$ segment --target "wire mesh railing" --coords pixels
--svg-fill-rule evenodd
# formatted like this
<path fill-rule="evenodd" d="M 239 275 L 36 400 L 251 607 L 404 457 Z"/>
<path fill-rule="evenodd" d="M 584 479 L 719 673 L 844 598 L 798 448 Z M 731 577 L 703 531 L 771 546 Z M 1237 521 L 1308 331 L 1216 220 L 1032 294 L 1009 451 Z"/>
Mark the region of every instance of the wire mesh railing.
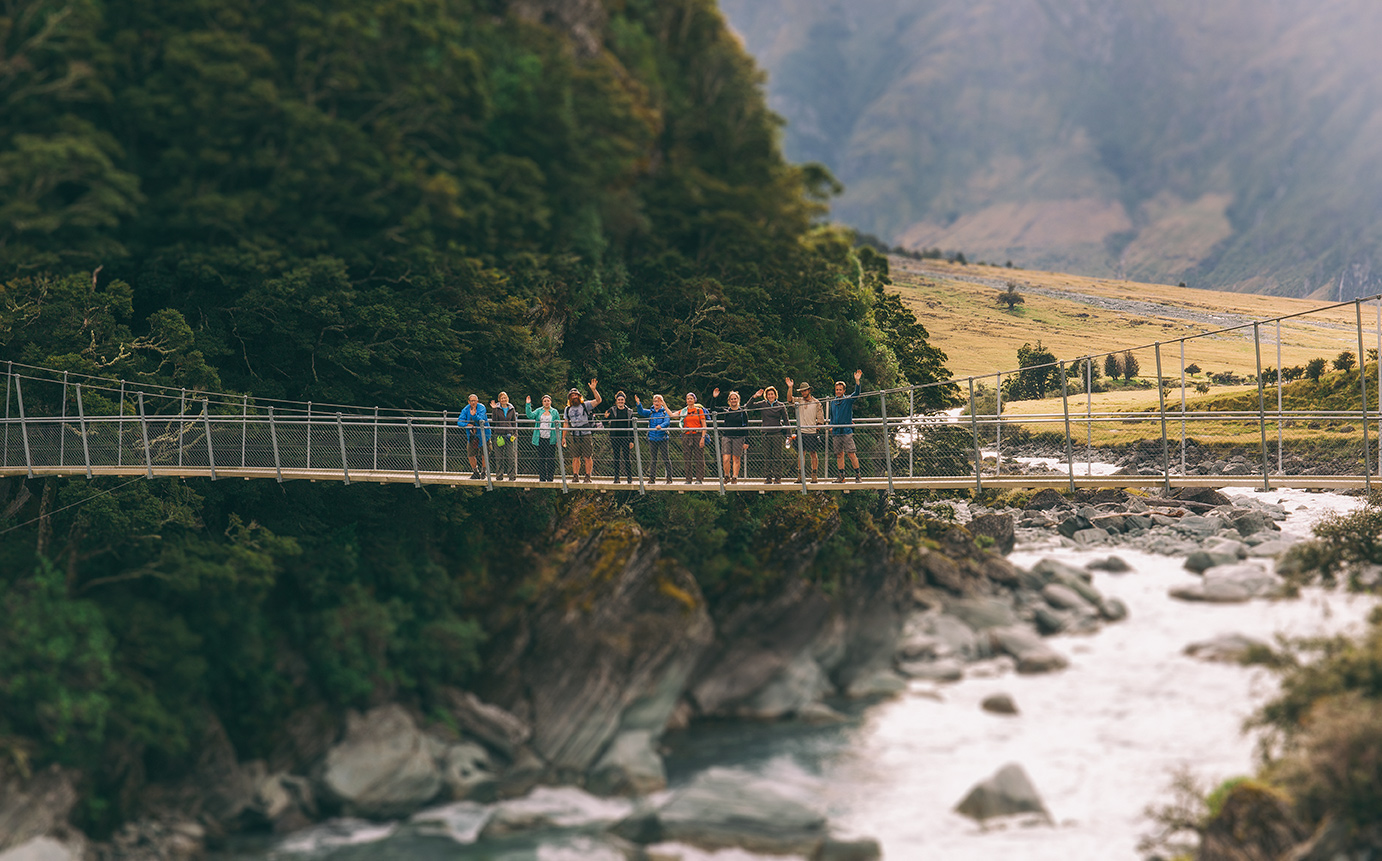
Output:
<path fill-rule="evenodd" d="M 1368 351 L 1362 306 L 1375 304 L 1377 350 L 1382 350 L 1382 296 L 1318 309 L 1327 311 L 1354 306 L 1347 345 L 1357 350 L 1355 369 L 1344 368 L 1345 391 L 1304 408 L 1287 394 L 1280 324 L 1297 314 L 1104 354 L 916 386 L 806 403 L 786 403 L 786 424 L 763 424 L 763 404 L 745 406 L 746 426 L 723 407 L 711 411 L 703 428 L 653 427 L 647 419 L 626 419 L 631 425 L 564 428 L 559 420 L 542 426 L 525 417 L 478 429 L 457 424 L 462 411 L 401 410 L 259 398 L 121 381 L 7 362 L 0 474 L 37 474 L 304 478 L 541 487 L 620 484 L 641 490 L 810 490 L 843 485 L 893 490 L 902 487 L 1035 484 L 1061 478 L 1070 486 L 1097 481 L 1152 484 L 1214 479 L 1240 483 L 1355 481 L 1367 489 L 1382 457 L 1382 364 Z M 1206 405 L 1192 373 L 1210 337 L 1232 332 L 1253 338 L 1254 367 L 1238 376 L 1239 396 Z M 1094 403 L 1096 369 L 1112 356 L 1154 374 L 1155 407 L 1113 409 Z M 1045 369 L 1046 397 L 1016 405 L 1014 385 Z M 943 410 L 918 405 L 957 402 L 961 406 Z"/>

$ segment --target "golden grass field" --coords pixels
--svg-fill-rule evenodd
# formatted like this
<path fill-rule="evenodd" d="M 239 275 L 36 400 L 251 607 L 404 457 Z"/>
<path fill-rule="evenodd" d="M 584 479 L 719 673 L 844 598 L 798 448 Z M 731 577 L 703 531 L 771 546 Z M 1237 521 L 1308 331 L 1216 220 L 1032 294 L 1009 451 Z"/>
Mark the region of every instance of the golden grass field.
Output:
<path fill-rule="evenodd" d="M 966 265 L 892 257 L 891 269 L 894 288 L 927 328 L 933 344 L 946 352 L 950 371 L 957 376 L 989 374 L 1017 367 L 1017 350 L 1023 343 L 1040 341 L 1061 360 L 1134 348 L 1143 377 L 1155 377 L 1155 356 L 1150 344 L 1162 342 L 1162 376 L 1179 376 L 1181 357 L 1179 340 L 1224 327 L 1210 320 L 1184 319 L 1181 315 L 1234 315 L 1245 320 L 1260 320 L 1327 307 L 1319 301 L 1252 294 L 1221 292 L 992 266 Z M 1344 350 L 1358 351 L 1354 307 L 1349 305 L 1281 323 L 1281 365 L 1302 365 L 1316 356 L 1331 359 Z M 1185 341 L 1185 362 L 1206 370 L 1254 374 L 1256 359 L 1251 327 Z M 1262 367 L 1277 366 L 1276 323 L 1261 326 Z M 1376 304 L 1365 304 L 1362 310 L 1365 349 L 1378 346 Z M 1017 282 L 1025 301 L 1010 312 L 996 299 L 1007 280 Z M 1085 296 L 1105 300 L 1151 303 L 1157 307 L 1115 311 L 1092 304 Z M 1039 295 L 1033 289 L 1058 292 L 1059 296 Z M 1155 405 L 1156 391 L 1145 392 Z"/>

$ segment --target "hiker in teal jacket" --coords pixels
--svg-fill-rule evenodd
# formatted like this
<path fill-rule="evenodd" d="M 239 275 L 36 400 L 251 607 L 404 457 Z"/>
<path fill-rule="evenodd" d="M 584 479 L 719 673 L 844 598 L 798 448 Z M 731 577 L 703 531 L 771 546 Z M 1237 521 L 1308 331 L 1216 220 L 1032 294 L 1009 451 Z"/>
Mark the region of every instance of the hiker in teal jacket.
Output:
<path fill-rule="evenodd" d="M 533 410 L 531 395 L 526 398 L 525 406 L 527 417 L 535 423 L 531 443 L 538 448 L 538 471 L 539 481 L 552 482 L 556 467 L 556 449 L 561 430 L 561 414 L 552 404 L 551 395 L 542 395 L 542 408 Z"/>
<path fill-rule="evenodd" d="M 468 456 L 472 469 L 471 479 L 485 479 L 485 459 L 488 452 L 480 446 L 488 446 L 492 434 L 486 409 L 474 393 L 468 396 L 467 406 L 461 410 L 457 420 L 457 425 L 466 431 Z"/>
<path fill-rule="evenodd" d="M 846 396 L 846 387 L 844 381 L 836 381 L 834 388 L 834 397 L 828 404 L 830 432 L 833 450 L 837 457 L 837 483 L 845 482 L 844 471 L 845 458 L 847 454 L 855 471 L 856 483 L 862 482 L 861 470 L 857 454 L 857 448 L 852 425 L 854 404 L 861 394 L 861 386 L 862 370 L 855 370 L 854 375 L 855 385 L 852 392 Z"/>

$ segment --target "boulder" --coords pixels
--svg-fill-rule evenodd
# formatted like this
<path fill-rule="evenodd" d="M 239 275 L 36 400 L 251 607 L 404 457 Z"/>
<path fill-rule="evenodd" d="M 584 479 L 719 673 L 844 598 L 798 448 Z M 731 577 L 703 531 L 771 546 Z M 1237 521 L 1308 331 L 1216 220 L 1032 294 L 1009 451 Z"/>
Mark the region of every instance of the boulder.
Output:
<path fill-rule="evenodd" d="M 1015 544 L 1014 517 L 1010 514 L 987 514 L 972 518 L 967 527 L 974 536 L 987 536 L 992 539 L 994 548 L 1005 555 L 1011 552 Z"/>
<path fill-rule="evenodd" d="M 601 795 L 643 795 L 666 788 L 666 774 L 662 761 L 655 748 L 657 739 L 651 730 L 623 731 L 617 736 L 587 776 L 587 787 L 591 792 Z"/>
<path fill-rule="evenodd" d="M 1184 487 L 1173 492 L 1173 497 L 1178 500 L 1212 506 L 1228 505 L 1232 504 L 1232 500 L 1214 488 L 1200 487 Z"/>
<path fill-rule="evenodd" d="M 897 671 L 908 678 L 928 681 L 945 682 L 952 682 L 962 680 L 964 673 L 964 667 L 961 662 L 953 658 L 944 658 L 939 660 L 927 661 L 914 661 L 900 662 L 897 666 Z"/>
<path fill-rule="evenodd" d="M 1220 518 L 1214 516 L 1192 515 L 1186 515 L 1178 521 L 1175 528 L 1184 533 L 1189 534 L 1201 539 L 1214 535 L 1223 527 L 1224 523 Z"/>
<path fill-rule="evenodd" d="M 722 768 L 712 768 L 697 776 L 689 785 L 675 793 L 667 803 L 655 812 L 658 840 L 683 843 L 709 850 L 737 848 L 760 853 L 809 855 L 817 850 L 827 838 L 826 816 L 801 801 L 784 793 L 775 783 Z"/>
<path fill-rule="evenodd" d="M 286 833 L 308 826 L 316 819 L 318 812 L 315 796 L 310 781 L 303 777 L 282 772 L 263 777 L 256 787 L 250 803 L 241 814 L 241 822 L 251 828 L 266 827 L 277 833 Z"/>
<path fill-rule="evenodd" d="M 958 599 L 948 602 L 945 613 L 958 619 L 977 632 L 991 628 L 1011 626 L 1016 623 L 1016 616 L 1009 602 L 996 598 L 981 597 L 969 599 Z"/>
<path fill-rule="evenodd" d="M 880 669 L 857 677 L 845 688 L 845 695 L 851 698 L 866 698 L 894 696 L 906 690 L 906 681 L 894 671 L 889 669 Z"/>
<path fill-rule="evenodd" d="M 1111 573 L 1125 573 L 1132 570 L 1130 565 L 1120 557 L 1116 555 L 1112 555 L 1104 559 L 1092 560 L 1086 563 L 1085 568 L 1092 571 L 1096 570 Z"/>
<path fill-rule="evenodd" d="M 1249 510 L 1237 514 L 1230 519 L 1231 524 L 1241 534 L 1245 536 L 1265 531 L 1279 531 L 1279 528 L 1272 517 L 1266 512 L 1258 510 Z"/>
<path fill-rule="evenodd" d="M 442 756 L 440 763 L 443 783 L 446 788 L 446 794 L 454 801 L 469 800 L 492 801 L 497 793 L 497 779 L 493 764 L 485 748 L 475 743 L 463 742 L 448 746 Z"/>
<path fill-rule="evenodd" d="M 1065 519 L 1058 524 L 1057 531 L 1061 536 L 1073 539 L 1074 535 L 1079 532 L 1095 528 L 1090 520 L 1082 515 L 1077 513 Z"/>
<path fill-rule="evenodd" d="M 1058 610 L 1045 606 L 1037 606 L 1033 612 L 1033 622 L 1041 635 L 1048 636 L 1064 632 L 1071 626 L 1075 614 L 1065 611 Z"/>
<path fill-rule="evenodd" d="M 532 729 L 526 722 L 498 706 L 482 702 L 474 693 L 446 687 L 441 694 L 446 712 L 453 718 L 458 729 L 466 735 L 476 739 L 500 753 L 507 758 L 512 759 L 516 750 L 532 738 Z"/>
<path fill-rule="evenodd" d="M 1188 555 L 1183 565 L 1185 569 L 1198 574 L 1214 566 L 1231 564 L 1238 561 L 1237 553 L 1212 552 L 1204 550 L 1196 550 Z"/>
<path fill-rule="evenodd" d="M 1050 824 L 1054 824 L 1042 800 L 1022 767 L 1016 764 L 1007 764 L 991 777 L 975 785 L 955 809 L 961 814 L 982 823 L 990 819 L 1021 814 L 1038 814 Z"/>
<path fill-rule="evenodd" d="M 1210 639 L 1189 644 L 1183 649 L 1183 653 L 1191 657 L 1210 662 L 1241 663 L 1254 649 L 1270 649 L 1270 645 L 1262 640 L 1238 633 L 1219 635 Z"/>
<path fill-rule="evenodd" d="M 1295 542 L 1289 539 L 1277 539 L 1259 543 L 1249 548 L 1248 553 L 1248 558 L 1276 558 L 1287 551 Z"/>
<path fill-rule="evenodd" d="M 981 708 L 987 712 L 1004 715 L 1018 715 L 1017 707 L 1011 696 L 1005 693 L 996 693 L 985 697 L 981 704 Z"/>
<path fill-rule="evenodd" d="M 1212 536 L 1203 542 L 1202 549 L 1215 554 L 1234 557 L 1235 561 L 1246 557 L 1249 546 L 1242 541 L 1218 536 Z"/>
<path fill-rule="evenodd" d="M 1107 543 L 1110 538 L 1109 533 L 1103 529 L 1096 527 L 1082 529 L 1077 531 L 1070 537 L 1077 547 L 1087 547 L 1093 545 Z"/>
<path fill-rule="evenodd" d="M 1001 627 L 988 631 L 994 650 L 1012 656 L 1017 662 L 1017 673 L 1030 674 L 1049 672 L 1065 668 L 1068 664 L 1068 660 L 1045 643 L 1035 631 L 1022 626 Z"/>
<path fill-rule="evenodd" d="M 1024 507 L 1024 510 L 1046 511 L 1054 509 L 1067 507 L 1069 503 L 1063 495 L 1054 489 L 1047 488 L 1040 491 L 1031 498 Z"/>
<path fill-rule="evenodd" d="M 1097 608 L 1100 618 L 1109 622 L 1116 622 L 1127 618 L 1129 612 L 1125 603 L 1121 599 L 1111 597 L 1102 599 L 1098 604 Z"/>
<path fill-rule="evenodd" d="M 1050 605 L 1058 610 L 1083 611 L 1093 610 L 1092 605 L 1076 591 L 1060 583 L 1053 582 L 1048 584 L 1041 589 L 1041 597 Z"/>
<path fill-rule="evenodd" d="M 78 799 L 74 775 L 54 765 L 40 771 L 27 781 L 8 776 L 4 769 L 0 769 L 0 853 L 62 829 L 66 825 L 68 816 Z M 48 852 L 57 850 L 45 843 L 27 850 L 31 852 Z"/>
<path fill-rule="evenodd" d="M 1249 597 L 1260 597 L 1275 594 L 1285 585 L 1283 579 L 1268 571 L 1258 563 L 1244 562 L 1236 564 L 1217 566 L 1204 572 L 1204 586 L 1208 595 L 1218 588 L 1234 587 L 1248 590 Z"/>
<path fill-rule="evenodd" d="M 82 847 L 64 842 L 48 836 L 39 836 L 0 852 L 0 861 L 82 861 Z"/>
<path fill-rule="evenodd" d="M 935 614 L 925 617 L 925 630 L 941 644 L 936 653 L 937 658 L 953 655 L 963 660 L 972 660 L 988 655 L 987 643 L 981 640 L 970 626 L 959 619 L 946 614 Z"/>
<path fill-rule="evenodd" d="M 809 652 L 804 651 L 780 669 L 777 675 L 736 710 L 739 716 L 757 719 L 776 719 L 796 712 L 809 703 L 816 702 L 834 691 L 834 687 L 826 673 Z"/>
<path fill-rule="evenodd" d="M 345 738 L 328 751 L 318 781 L 322 794 L 338 805 L 344 814 L 375 818 L 387 818 L 407 814 L 436 798 L 444 786 L 437 758 L 442 751 L 441 744 L 424 735 L 407 712 L 400 705 L 392 704 L 374 709 L 362 715 L 354 712 L 348 714 Z"/>

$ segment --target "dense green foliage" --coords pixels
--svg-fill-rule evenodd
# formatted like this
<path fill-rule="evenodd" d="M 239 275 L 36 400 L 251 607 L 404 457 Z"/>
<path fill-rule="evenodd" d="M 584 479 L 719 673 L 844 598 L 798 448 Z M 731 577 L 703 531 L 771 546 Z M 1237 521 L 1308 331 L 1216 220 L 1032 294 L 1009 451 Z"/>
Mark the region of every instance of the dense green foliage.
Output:
<path fill-rule="evenodd" d="M 10 0 L 0 13 L 0 359 L 204 391 L 427 409 L 454 409 L 468 391 L 540 395 L 592 376 L 629 391 L 696 390 L 781 380 L 842 378 L 859 367 L 876 386 L 944 379 L 944 359 L 914 317 L 883 291 L 887 261 L 856 257 L 849 234 L 820 224 L 835 182 L 822 168 L 785 163 L 757 71 L 709 0 L 510 4 L 499 0 L 344 0 L 334 4 L 195 0 L 170 6 L 141 0 Z M 425 707 L 441 685 L 462 684 L 483 664 L 487 627 L 521 607 L 551 547 L 564 502 L 551 492 L 485 495 L 466 490 L 228 482 L 11 480 L 0 483 L 0 585 L 0 756 L 78 764 L 93 782 L 87 824 L 98 828 L 122 817 L 141 782 L 184 769 L 212 712 L 246 758 L 264 755 L 286 715 L 315 705 L 338 709 L 405 697 Z M 773 530 L 779 502 L 686 497 L 644 503 L 635 515 L 718 596 L 763 560 L 751 537 Z M 933 406 L 948 405 L 952 390 L 936 386 Z"/>

